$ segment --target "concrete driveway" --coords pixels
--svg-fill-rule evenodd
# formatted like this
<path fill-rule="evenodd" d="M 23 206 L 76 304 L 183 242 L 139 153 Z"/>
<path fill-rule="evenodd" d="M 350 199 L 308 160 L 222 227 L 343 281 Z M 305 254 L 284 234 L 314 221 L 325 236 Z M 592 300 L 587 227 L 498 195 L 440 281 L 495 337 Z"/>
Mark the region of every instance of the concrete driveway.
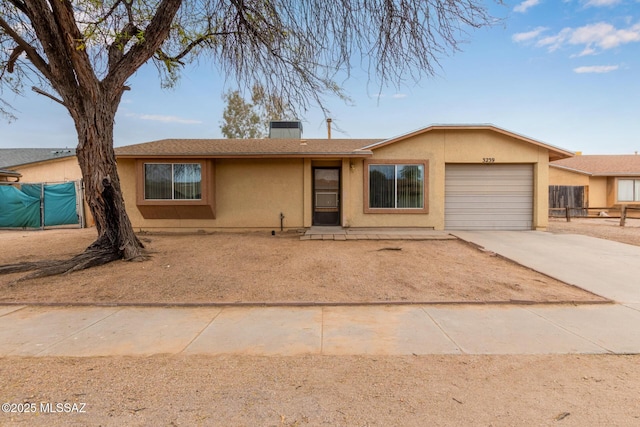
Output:
<path fill-rule="evenodd" d="M 640 247 L 581 235 L 565 234 L 556 234 L 534 231 L 457 231 L 450 233 L 461 239 L 470 242 L 518 263 L 554 278 L 620 303 L 640 303 Z"/>

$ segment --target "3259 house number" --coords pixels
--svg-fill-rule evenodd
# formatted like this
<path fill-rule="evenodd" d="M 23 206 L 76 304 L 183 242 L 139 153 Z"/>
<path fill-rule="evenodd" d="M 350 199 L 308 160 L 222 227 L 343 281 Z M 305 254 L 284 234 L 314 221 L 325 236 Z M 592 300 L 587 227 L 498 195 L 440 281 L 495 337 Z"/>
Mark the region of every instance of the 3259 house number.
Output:
<path fill-rule="evenodd" d="M 484 158 L 482 159 L 483 163 L 493 163 L 495 162 L 495 158 Z"/>

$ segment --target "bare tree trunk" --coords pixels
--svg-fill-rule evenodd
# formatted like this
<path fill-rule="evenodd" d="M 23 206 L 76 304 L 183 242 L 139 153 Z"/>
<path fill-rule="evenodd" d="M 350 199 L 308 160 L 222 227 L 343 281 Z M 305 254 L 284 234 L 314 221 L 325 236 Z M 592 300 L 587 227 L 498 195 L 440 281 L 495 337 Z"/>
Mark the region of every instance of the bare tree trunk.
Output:
<path fill-rule="evenodd" d="M 77 155 L 84 181 L 86 199 L 95 221 L 98 234 L 97 239 L 89 248 L 113 252 L 123 259 L 130 260 L 141 256 L 143 246 L 135 234 L 125 209 L 113 146 L 113 134 L 115 111 L 118 105 L 112 105 L 111 99 L 104 96 L 92 103 L 84 103 L 84 112 L 74 117 L 79 140 Z"/>
<path fill-rule="evenodd" d="M 36 262 L 29 262 L 0 266 L 0 274 L 8 274 L 17 272 L 34 271 L 20 280 L 66 273 L 104 264 L 120 259 L 131 260 L 144 258 L 143 245 L 135 234 L 125 209 L 113 146 L 113 137 L 114 119 L 119 99 L 118 96 L 105 96 L 99 89 L 81 99 L 92 99 L 92 102 L 87 101 L 68 109 L 74 119 L 79 139 L 77 150 L 77 157 L 81 169 L 85 187 L 85 197 L 95 221 L 98 234 L 97 239 L 84 252 L 66 260 L 47 260 Z"/>

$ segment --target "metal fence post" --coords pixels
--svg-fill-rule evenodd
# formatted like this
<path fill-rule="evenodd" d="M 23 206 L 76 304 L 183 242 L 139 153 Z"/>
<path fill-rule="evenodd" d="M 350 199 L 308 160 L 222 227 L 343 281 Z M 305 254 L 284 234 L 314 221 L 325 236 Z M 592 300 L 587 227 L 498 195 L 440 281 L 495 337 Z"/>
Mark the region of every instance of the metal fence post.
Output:
<path fill-rule="evenodd" d="M 41 229 L 44 230 L 45 226 L 45 222 L 44 205 L 45 201 L 44 192 L 44 183 L 41 183 L 41 187 L 40 206 L 40 211 Z"/>

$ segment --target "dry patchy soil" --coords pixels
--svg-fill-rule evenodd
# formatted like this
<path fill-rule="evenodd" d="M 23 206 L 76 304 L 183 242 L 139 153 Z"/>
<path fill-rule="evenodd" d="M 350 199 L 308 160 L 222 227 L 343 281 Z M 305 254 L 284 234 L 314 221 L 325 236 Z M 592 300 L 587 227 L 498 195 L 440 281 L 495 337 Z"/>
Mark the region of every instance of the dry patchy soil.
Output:
<path fill-rule="evenodd" d="M 583 234 L 593 237 L 611 240 L 633 245 L 640 246 L 640 219 L 631 218 L 627 219 L 625 227 L 619 227 L 620 220 L 616 218 L 573 218 L 568 222 L 564 219 L 554 219 L 549 221 L 548 231 L 554 233 L 562 233 Z"/>
<path fill-rule="evenodd" d="M 472 425 L 499 426 L 540 425 L 547 426 L 640 425 L 640 357 L 604 355 L 475 356 L 344 357 L 311 355 L 292 357 L 204 356 L 160 356 L 146 357 L 58 358 L 0 358 L 0 402 L 37 404 L 38 414 L 0 413 L 0 426 L 62 426 L 75 425 L 132 426 L 390 426 L 449 426 Z M 294 236 L 234 235 L 217 234 L 193 236 L 146 236 L 153 258 L 143 263 L 118 263 L 66 276 L 15 283 L 16 275 L 0 278 L 0 296 L 4 301 L 119 302 L 311 301 L 448 301 L 489 301 L 515 299 L 550 301 L 595 298 L 460 242 L 299 242 Z M 93 230 L 57 231 L 42 232 L 0 232 L 0 263 L 73 255 L 84 248 L 94 238 Z M 549 231 L 581 233 L 640 245 L 640 227 L 620 229 L 612 222 L 593 220 L 572 222 L 551 221 Z M 41 414 L 41 403 L 83 404 L 84 413 Z M 400 251 L 379 250 L 389 246 L 402 247 Z"/>
<path fill-rule="evenodd" d="M 143 235 L 151 257 L 145 262 L 118 262 L 67 275 L 16 282 L 23 274 L 0 276 L 0 302 L 113 303 L 272 303 L 311 302 L 334 303 L 399 302 L 489 302 L 512 301 L 555 302 L 602 300 L 598 297 L 486 252 L 459 240 L 425 241 L 301 241 L 296 233 L 284 233 L 277 236 L 257 232 L 184 235 Z M 81 251 L 96 237 L 94 229 L 11 232 L 0 232 L 0 242 L 4 249 L 0 257 L 0 264 L 68 257 Z"/>
<path fill-rule="evenodd" d="M 0 426 L 249 426 L 528 426 L 630 426 L 640 424 L 640 370 L 637 356 L 570 355 L 508 356 L 332 357 L 326 356 L 254 357 L 232 355 L 213 357 L 178 357 L 158 356 L 143 358 L 0 358 L 0 396 L 3 402 L 49 402 L 86 403 L 84 414 L 22 414 L 0 413 Z"/>

